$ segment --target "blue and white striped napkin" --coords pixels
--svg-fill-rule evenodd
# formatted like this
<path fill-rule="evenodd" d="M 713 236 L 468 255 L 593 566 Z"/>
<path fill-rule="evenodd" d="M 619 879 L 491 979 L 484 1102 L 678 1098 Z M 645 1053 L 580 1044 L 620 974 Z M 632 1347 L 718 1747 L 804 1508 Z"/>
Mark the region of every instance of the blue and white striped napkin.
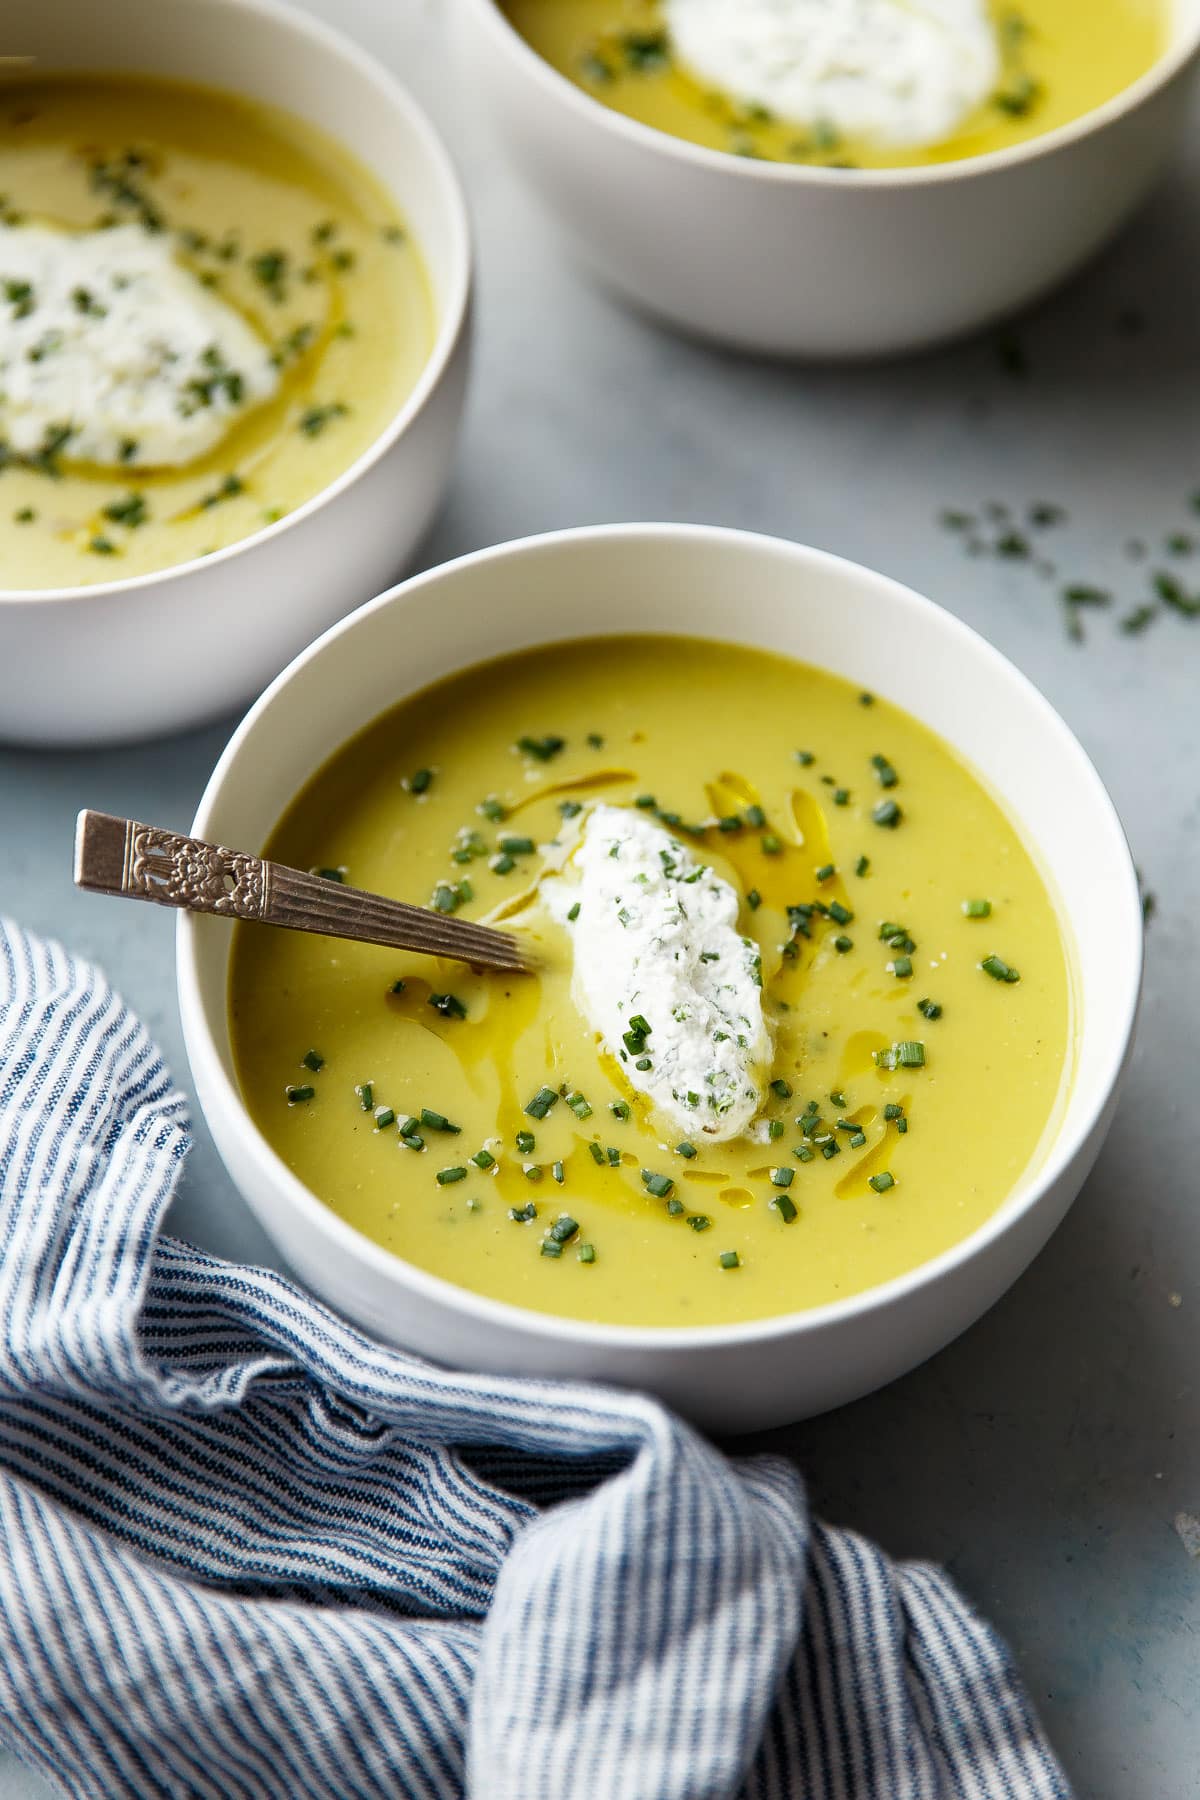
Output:
<path fill-rule="evenodd" d="M 728 1460 L 651 1399 L 602 1389 L 447 1373 L 366 1339 L 275 1272 L 229 1265 L 159 1234 L 188 1139 L 185 1108 L 145 1030 L 92 967 L 0 920 L 0 1740 L 72 1796 L 185 1796 L 194 1800 L 365 1800 L 369 1796 L 546 1800 L 1060 1800 L 1070 1793 L 1001 1644 L 935 1568 L 892 1564 L 864 1540 L 810 1521 L 797 1474 L 778 1459 Z"/>

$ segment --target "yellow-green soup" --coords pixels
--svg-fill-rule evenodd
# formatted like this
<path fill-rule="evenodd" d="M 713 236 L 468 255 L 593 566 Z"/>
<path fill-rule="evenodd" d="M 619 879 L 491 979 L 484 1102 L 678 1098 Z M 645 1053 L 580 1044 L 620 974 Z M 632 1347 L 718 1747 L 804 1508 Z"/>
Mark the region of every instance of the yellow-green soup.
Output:
<path fill-rule="evenodd" d="M 999 0 L 989 6 L 1000 55 L 995 90 L 964 116 L 949 137 L 913 148 L 840 133 L 823 117 L 785 118 L 692 75 L 679 59 L 669 30 L 664 0 L 496 0 L 515 28 L 548 63 L 600 102 L 641 123 L 702 146 L 754 158 L 831 167 L 916 167 L 997 152 L 1062 126 L 1101 105 L 1143 75 L 1168 47 L 1168 17 L 1165 0 L 1030 0 L 1018 6 Z"/>
<path fill-rule="evenodd" d="M 996 801 L 948 748 L 909 716 L 825 673 L 772 654 L 690 639 L 642 637 L 548 647 L 469 670 L 409 699 L 354 738 L 302 789 L 265 848 L 284 864 L 337 871 L 352 885 L 528 929 L 545 962 L 538 976 L 479 975 L 458 964 L 254 926 L 237 926 L 228 999 L 241 1092 L 257 1126 L 293 1172 L 341 1217 L 402 1258 L 482 1294 L 551 1313 L 635 1325 L 700 1325 L 772 1315 L 838 1300 L 909 1270 L 963 1239 L 995 1210 L 1046 1145 L 1070 1083 L 1073 1029 L 1068 961 L 1055 908 L 1032 858 Z M 569 936 L 539 905 L 538 880 L 600 799 L 661 822 L 741 894 L 739 927 L 761 946 L 764 1009 L 774 1031 L 774 1058 L 755 1135 L 711 1144 L 656 1115 L 575 1005 Z"/>
<path fill-rule="evenodd" d="M 169 246 L 178 262 L 247 321 L 280 375 L 278 389 L 261 404 L 241 410 L 217 445 L 184 466 L 139 467 L 135 446 L 127 469 L 75 460 L 71 434 L 49 428 L 46 446 L 18 455 L 4 441 L 4 406 L 0 400 L 0 588 L 34 589 L 132 577 L 195 558 L 245 539 L 324 490 L 380 436 L 415 385 L 432 349 L 435 317 L 420 254 L 388 193 L 343 148 L 291 115 L 200 87 L 138 77 L 0 78 L 0 226 L 40 225 L 78 233 L 134 225 Z M 0 253 L 0 327 L 40 301 L 28 283 L 7 281 Z M 49 329 L 32 353 L 53 356 L 55 333 Z M 206 403 L 203 382 L 195 384 L 197 405 Z"/>

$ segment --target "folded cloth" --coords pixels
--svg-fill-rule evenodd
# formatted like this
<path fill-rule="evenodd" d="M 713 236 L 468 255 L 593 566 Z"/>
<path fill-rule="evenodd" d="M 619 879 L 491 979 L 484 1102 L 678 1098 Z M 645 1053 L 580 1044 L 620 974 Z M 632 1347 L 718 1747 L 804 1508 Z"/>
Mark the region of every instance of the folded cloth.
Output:
<path fill-rule="evenodd" d="M 180 1796 L 227 1800 L 356 1800 L 370 1796 L 544 1800 L 1056 1800 L 1070 1793 L 1000 1642 L 935 1568 L 893 1564 L 861 1538 L 811 1522 L 795 1470 L 772 1457 L 730 1461 L 650 1398 L 598 1388 L 447 1372 L 367 1339 L 277 1273 L 225 1263 L 161 1234 L 161 1221 L 189 1143 L 185 1108 L 146 1032 L 94 968 L 0 920 L 0 1740 L 71 1796 Z"/>

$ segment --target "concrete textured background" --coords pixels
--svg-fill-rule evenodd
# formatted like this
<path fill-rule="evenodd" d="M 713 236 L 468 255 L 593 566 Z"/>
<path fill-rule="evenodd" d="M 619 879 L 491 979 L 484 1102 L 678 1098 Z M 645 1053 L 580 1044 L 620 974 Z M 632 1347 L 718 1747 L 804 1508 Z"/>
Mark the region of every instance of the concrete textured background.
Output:
<path fill-rule="evenodd" d="M 1133 226 L 1081 279 L 1012 328 L 906 364 L 835 370 L 764 365 L 678 340 L 620 309 L 567 266 L 455 87 L 442 0 L 306 0 L 377 53 L 414 87 L 445 132 L 468 182 L 479 251 L 478 355 L 457 482 L 420 559 L 427 564 L 503 538 L 571 524 L 640 518 L 705 520 L 776 532 L 879 566 L 950 607 L 1026 669 L 1078 732 L 1115 795 L 1158 910 L 1151 927 L 1145 1020 L 1131 1078 L 1101 1161 L 1072 1214 L 1035 1266 L 986 1320 L 923 1369 L 861 1404 L 758 1442 L 798 1459 L 823 1514 L 873 1534 L 893 1553 L 944 1562 L 1015 1646 L 1035 1700 L 1081 1794 L 1093 1800 L 1195 1800 L 1200 1779 L 1200 1570 L 1172 1521 L 1200 1511 L 1200 1201 L 1193 1089 L 1200 982 L 1195 916 L 1200 895 L 1200 624 L 1166 616 L 1140 637 L 1121 634 L 1113 614 L 1089 614 L 1087 643 L 1068 643 L 1054 586 L 1022 559 L 969 555 L 937 519 L 942 508 L 1057 502 L 1070 518 L 1039 536 L 1065 576 L 1112 587 L 1126 609 L 1142 598 L 1166 533 L 1188 529 L 1190 495 L 1200 488 L 1200 251 L 1196 234 L 1199 140 Z M 73 814 L 83 804 L 185 826 L 233 721 L 160 744 L 99 754 L 0 752 L 0 907 L 99 961 L 148 1023 L 187 1086 L 174 997 L 171 918 L 75 895 L 68 881 Z M 273 1250 L 236 1197 L 201 1126 L 173 1213 L 173 1229 L 231 1257 L 273 1262 Z M 0 1754 L 0 1800 L 31 1800 L 49 1790 Z M 1150 544 L 1150 561 L 1132 560 L 1128 540 Z"/>

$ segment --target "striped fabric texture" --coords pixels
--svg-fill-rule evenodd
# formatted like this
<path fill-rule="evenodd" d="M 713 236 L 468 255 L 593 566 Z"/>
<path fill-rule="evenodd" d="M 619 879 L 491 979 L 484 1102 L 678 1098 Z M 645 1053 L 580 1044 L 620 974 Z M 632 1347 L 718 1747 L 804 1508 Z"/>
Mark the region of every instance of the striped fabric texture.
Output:
<path fill-rule="evenodd" d="M 778 1459 L 729 1460 L 651 1399 L 602 1389 L 448 1373 L 368 1340 L 275 1272 L 227 1264 L 161 1235 L 161 1221 L 189 1141 L 185 1108 L 145 1030 L 92 967 L 0 920 L 0 1740 L 70 1796 L 173 1796 L 212 1800 L 451 1800 L 719 1800 L 1063 1800 L 1070 1790 L 1029 1709 L 1006 1649 L 935 1568 L 893 1564 L 863 1539 L 813 1523 L 795 1470 Z"/>

